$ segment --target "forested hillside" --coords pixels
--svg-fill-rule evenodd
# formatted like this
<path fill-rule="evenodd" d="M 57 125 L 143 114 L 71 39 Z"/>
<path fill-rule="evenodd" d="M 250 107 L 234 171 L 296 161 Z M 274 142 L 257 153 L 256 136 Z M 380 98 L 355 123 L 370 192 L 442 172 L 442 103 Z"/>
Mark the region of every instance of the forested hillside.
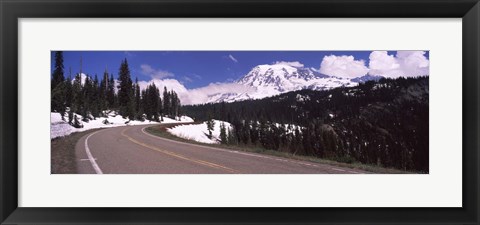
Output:
<path fill-rule="evenodd" d="M 122 60 L 118 72 L 118 79 L 114 80 L 114 75 L 105 70 L 100 80 L 96 74 L 94 76 L 82 73 L 81 71 L 72 77 L 71 70 L 66 78 L 63 61 L 63 53 L 60 51 L 55 52 L 55 61 L 54 68 L 51 79 L 51 112 L 59 112 L 63 120 L 68 121 L 69 124 L 77 128 L 81 127 L 81 123 L 76 116 L 79 114 L 84 122 L 100 117 L 106 117 L 109 112 L 114 112 L 130 120 L 140 120 L 161 121 L 163 116 L 166 116 L 174 119 L 180 116 L 180 107 L 181 103 L 179 98 L 173 90 L 168 91 L 166 87 L 164 87 L 162 100 L 160 90 L 153 82 L 144 89 L 141 89 L 136 78 L 133 83 L 127 59 Z"/>
<path fill-rule="evenodd" d="M 187 106 L 182 107 L 183 113 L 197 120 L 208 120 L 212 118 L 230 122 L 233 126 L 232 130 L 228 131 L 228 144 L 239 145 L 260 146 L 269 149 L 296 154 L 312 156 L 346 162 L 358 162 L 396 168 L 401 170 L 429 172 L 429 82 L 428 77 L 385 79 L 368 81 L 353 87 L 341 87 L 325 91 L 304 90 L 291 92 L 268 98 L 228 103 L 222 103 Z"/>

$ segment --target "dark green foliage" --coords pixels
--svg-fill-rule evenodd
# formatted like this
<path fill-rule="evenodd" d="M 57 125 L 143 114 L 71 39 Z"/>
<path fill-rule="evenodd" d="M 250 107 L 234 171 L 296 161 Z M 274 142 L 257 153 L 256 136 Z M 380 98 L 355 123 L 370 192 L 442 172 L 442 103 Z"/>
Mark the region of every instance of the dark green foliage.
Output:
<path fill-rule="evenodd" d="M 341 87 L 326 91 L 301 90 L 263 99 L 228 103 L 208 104 L 182 107 L 182 111 L 196 120 L 206 120 L 213 118 L 230 122 L 234 128 L 232 133 L 238 143 L 244 145 L 260 146 L 269 149 L 303 155 L 313 156 L 332 159 L 344 162 L 358 162 L 415 171 L 428 172 L 429 164 L 429 132 L 428 77 L 413 78 L 383 79 L 377 81 L 369 81 L 354 87 Z"/>
<path fill-rule="evenodd" d="M 100 96 L 99 83 L 97 75 L 95 75 L 93 82 L 92 82 L 90 87 L 91 89 L 90 104 L 91 112 L 92 116 L 95 118 L 100 116 L 100 110 L 101 112 L 100 103 L 101 101 Z"/>
<path fill-rule="evenodd" d="M 146 89 L 141 93 L 142 97 L 143 105 L 143 109 L 147 119 L 152 121 L 160 121 L 161 107 L 161 103 L 160 94 L 159 90 L 153 82 L 152 84 L 148 85 Z"/>
<path fill-rule="evenodd" d="M 68 123 L 71 124 L 72 124 L 74 115 L 72 110 L 71 109 L 68 113 Z"/>
<path fill-rule="evenodd" d="M 124 117 L 129 117 L 131 120 L 134 116 L 133 103 L 133 89 L 132 82 L 128 65 L 127 59 L 126 59 L 122 61 L 119 71 L 119 76 L 118 81 L 119 79 L 118 92 L 118 101 L 119 113 Z"/>
<path fill-rule="evenodd" d="M 170 107 L 171 105 L 170 114 L 172 119 L 176 119 L 179 115 L 179 109 L 181 105 L 180 106 L 180 101 L 177 94 L 172 90 L 170 93 L 170 103 L 171 101 Z"/>
<path fill-rule="evenodd" d="M 65 106 L 68 107 L 72 107 L 73 101 L 73 94 L 72 79 L 71 74 L 70 74 L 67 80 L 64 81 L 65 89 L 65 94 L 64 92 L 65 100 Z"/>
<path fill-rule="evenodd" d="M 171 106 L 170 93 L 168 92 L 166 87 L 164 87 L 163 98 L 163 111 L 164 115 L 170 115 L 171 111 L 170 113 Z"/>
<path fill-rule="evenodd" d="M 82 111 L 83 104 L 84 98 L 83 93 L 83 88 L 81 80 L 81 75 L 79 74 L 77 74 L 73 82 L 72 89 L 72 94 L 73 100 L 71 108 L 74 112 L 79 113 Z"/>
<path fill-rule="evenodd" d="M 215 123 L 211 115 L 211 113 L 207 113 L 209 114 L 209 116 L 206 122 L 207 126 L 208 133 L 207 136 L 210 140 L 213 136 L 212 134 L 214 127 Z"/>
<path fill-rule="evenodd" d="M 93 78 L 86 74 L 76 74 L 74 80 L 69 74 L 69 79 L 59 83 L 52 91 L 51 104 L 52 102 L 52 110 L 61 113 L 62 117 L 67 111 L 67 107 L 69 107 L 68 116 L 68 122 L 73 126 L 78 128 L 83 126 L 75 114 L 81 115 L 83 121 L 86 122 L 97 117 L 104 116 L 113 111 L 118 111 L 120 115 L 131 120 L 138 120 L 143 121 L 146 119 L 156 121 L 161 121 L 164 115 L 174 118 L 179 117 L 181 113 L 180 108 L 181 104 L 177 94 L 174 90 L 168 91 L 165 87 L 164 96 L 168 99 L 167 110 L 170 114 L 164 113 L 163 104 L 159 90 L 154 83 L 150 84 L 145 90 L 141 90 L 140 86 L 137 79 L 132 83 L 127 61 L 126 59 L 121 62 L 119 73 L 118 94 L 115 93 L 115 81 L 113 75 L 109 75 L 106 69 L 100 81 L 96 74 Z M 52 83 L 54 83 L 54 76 L 52 76 Z M 108 124 L 108 119 L 103 121 Z M 58 67 L 63 68 L 63 65 Z"/>
<path fill-rule="evenodd" d="M 236 139 L 235 133 L 233 129 L 228 129 L 227 132 L 227 144 L 231 145 L 235 145 L 238 144 L 237 137 Z"/>
<path fill-rule="evenodd" d="M 175 119 L 180 116 L 181 112 L 181 103 L 177 93 L 172 90 L 168 91 L 166 87 L 164 87 L 163 95 L 163 99 L 162 102 L 164 103 L 159 105 L 162 106 L 162 115 L 166 116 L 170 118 Z"/>
<path fill-rule="evenodd" d="M 119 106 L 116 105 L 117 100 L 116 99 L 117 97 L 115 93 L 115 81 L 112 74 L 111 73 L 109 81 L 107 85 L 107 91 L 106 95 L 107 103 L 107 108 L 110 109 L 115 109 Z"/>
<path fill-rule="evenodd" d="M 136 78 L 134 89 L 135 91 L 135 96 L 134 94 L 135 100 L 134 99 L 135 105 L 135 109 L 134 109 L 136 113 L 135 118 L 137 120 L 143 121 L 144 120 L 143 116 L 144 112 L 142 105 L 141 96 L 141 92 L 140 87 L 138 83 L 138 79 Z"/>
<path fill-rule="evenodd" d="M 82 96 L 83 100 L 83 105 L 81 109 L 80 113 L 83 118 L 82 120 L 87 123 L 90 119 L 94 119 L 89 116 L 93 113 L 91 113 L 91 109 L 93 104 L 94 98 L 93 100 L 94 91 L 92 87 L 93 87 L 93 82 L 89 76 L 86 76 L 85 79 Z"/>
<path fill-rule="evenodd" d="M 51 86 L 51 90 L 55 89 L 56 86 L 64 82 L 64 72 L 63 57 L 63 53 L 62 51 L 59 51 L 55 52 L 55 62 L 54 67 L 55 67 L 54 71 L 52 75 Z"/>
<path fill-rule="evenodd" d="M 107 85 L 108 77 L 108 73 L 106 76 L 104 73 L 104 78 L 99 82 L 97 75 L 92 79 L 89 75 L 81 74 L 77 74 L 72 82 L 67 80 L 63 83 L 66 88 L 65 96 L 67 105 L 72 113 L 80 114 L 83 118 L 82 120 L 86 122 L 90 120 L 104 115 L 103 111 L 109 109 L 113 109 L 113 107 L 109 107 L 110 105 L 107 98 L 108 96 L 108 83 Z M 83 84 L 81 83 L 83 78 Z"/>
<path fill-rule="evenodd" d="M 51 95 L 51 104 L 52 110 L 60 113 L 63 119 L 64 114 L 66 110 L 65 102 L 66 98 L 65 100 L 66 85 L 65 82 L 61 82 L 63 83 L 60 83 L 52 90 Z"/>
<path fill-rule="evenodd" d="M 222 144 L 226 144 L 228 143 L 227 136 L 226 128 L 224 123 L 222 121 L 220 124 L 220 141 Z"/>
<path fill-rule="evenodd" d="M 127 109 L 128 109 L 128 116 L 129 120 L 134 120 L 136 115 L 135 106 L 136 105 L 135 100 L 135 91 L 132 89 L 129 94 L 129 97 L 130 101 L 129 101 Z"/>
<path fill-rule="evenodd" d="M 72 125 L 73 127 L 78 128 L 83 128 L 83 123 L 82 125 L 80 121 L 79 121 L 77 116 L 75 114 L 74 119 L 74 121 Z"/>
<path fill-rule="evenodd" d="M 52 75 L 51 82 L 51 111 L 55 111 L 61 113 L 63 119 L 65 109 L 65 100 L 66 87 L 64 81 L 65 81 L 64 74 L 63 56 L 63 52 L 57 51 L 55 54 L 55 62 L 54 66 L 55 68 Z"/>
<path fill-rule="evenodd" d="M 105 119 L 101 122 L 106 125 L 110 124 L 111 123 L 107 120 L 109 119 Z"/>
<path fill-rule="evenodd" d="M 110 108 L 111 106 L 109 103 L 107 98 L 108 90 L 109 77 L 108 72 L 106 69 L 105 71 L 99 85 L 98 90 L 99 95 L 98 102 L 100 110 L 100 111 L 104 112 L 103 111 Z"/>

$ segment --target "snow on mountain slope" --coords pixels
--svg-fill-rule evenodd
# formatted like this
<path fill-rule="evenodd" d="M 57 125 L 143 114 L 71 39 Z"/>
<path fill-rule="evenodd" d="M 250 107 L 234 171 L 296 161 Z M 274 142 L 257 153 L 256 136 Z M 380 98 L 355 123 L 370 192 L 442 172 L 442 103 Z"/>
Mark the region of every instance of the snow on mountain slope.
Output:
<path fill-rule="evenodd" d="M 352 82 L 363 83 L 369 81 L 377 81 L 381 79 L 382 78 L 384 77 L 380 76 L 374 76 L 367 74 L 367 75 L 360 77 L 358 77 L 350 80 L 354 81 Z"/>
<path fill-rule="evenodd" d="M 239 101 L 249 99 L 258 99 L 272 96 L 284 93 L 303 89 L 322 90 L 326 90 L 337 87 L 344 86 L 354 86 L 358 84 L 348 79 L 343 79 L 322 74 L 310 68 L 298 67 L 282 64 L 276 64 L 272 65 L 259 65 L 255 67 L 248 73 L 235 83 L 253 87 L 255 91 L 251 91 L 247 93 L 216 93 L 215 95 L 209 96 L 208 103 Z"/>

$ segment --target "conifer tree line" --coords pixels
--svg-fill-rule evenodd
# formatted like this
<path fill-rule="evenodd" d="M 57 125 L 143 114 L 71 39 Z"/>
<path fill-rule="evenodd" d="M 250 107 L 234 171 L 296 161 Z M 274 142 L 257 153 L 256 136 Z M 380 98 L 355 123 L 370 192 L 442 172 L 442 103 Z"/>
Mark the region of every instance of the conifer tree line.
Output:
<path fill-rule="evenodd" d="M 428 77 L 413 78 L 383 79 L 376 81 L 370 81 L 354 87 L 341 87 L 326 91 L 302 90 L 262 99 L 225 103 L 195 105 L 181 107 L 185 114 L 197 120 L 209 120 L 213 118 L 231 123 L 234 129 L 226 129 L 221 125 L 221 143 L 251 147 L 257 147 L 299 155 L 303 155 L 329 159 L 348 163 L 359 162 L 410 171 L 429 172 L 429 126 Z"/>
<path fill-rule="evenodd" d="M 137 78 L 134 83 L 131 78 L 131 75 L 127 59 L 122 60 L 118 74 L 118 83 L 114 80 L 114 75 L 105 70 L 100 80 L 97 75 L 91 76 L 78 73 L 73 77 L 70 70 L 66 79 L 63 62 L 63 52 L 57 51 L 54 55 L 55 60 L 53 73 L 51 79 L 51 111 L 60 113 L 64 119 L 68 114 L 68 122 L 74 126 L 79 126 L 78 119 L 75 114 L 81 115 L 84 121 L 86 121 L 100 117 L 107 116 L 108 113 L 115 112 L 125 118 L 132 120 L 140 120 L 161 121 L 165 116 L 174 119 L 178 118 L 181 114 L 181 102 L 176 92 L 172 90 L 168 91 L 166 87 L 163 88 L 163 101 L 159 89 L 154 83 L 149 84 L 146 89 L 141 90 Z"/>

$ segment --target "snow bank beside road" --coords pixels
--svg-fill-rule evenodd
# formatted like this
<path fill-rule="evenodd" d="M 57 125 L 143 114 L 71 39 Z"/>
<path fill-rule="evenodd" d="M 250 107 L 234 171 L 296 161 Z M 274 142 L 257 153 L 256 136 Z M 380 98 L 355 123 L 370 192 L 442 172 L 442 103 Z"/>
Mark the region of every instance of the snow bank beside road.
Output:
<path fill-rule="evenodd" d="M 231 128 L 231 124 L 227 122 L 217 120 L 214 120 L 215 124 L 214 125 L 214 129 L 212 132 L 212 139 L 207 138 L 208 131 L 206 122 L 201 124 L 179 125 L 172 128 L 167 129 L 168 132 L 174 135 L 185 139 L 192 140 L 199 142 L 212 144 L 216 144 L 220 143 L 220 124 L 223 122 L 225 126 L 226 132 Z"/>
<path fill-rule="evenodd" d="M 66 136 L 72 133 L 76 132 L 80 132 L 92 129 L 101 128 L 117 127 L 119 126 L 136 125 L 159 124 L 159 122 L 149 121 L 130 121 L 127 119 L 121 118 L 123 117 L 119 115 L 111 114 L 107 117 L 100 117 L 95 119 L 88 122 L 82 122 L 83 126 L 82 128 L 76 128 L 72 126 L 62 119 L 60 113 L 51 112 L 51 139 L 58 137 Z M 172 123 L 189 122 L 193 122 L 192 118 L 185 116 L 181 116 L 183 117 L 177 118 L 180 120 L 175 120 L 168 118 L 164 118 L 163 124 Z M 79 121 L 83 120 L 81 115 L 76 114 Z M 109 124 L 104 124 L 105 119 L 108 120 Z M 65 120 L 68 120 L 68 116 L 65 116 Z M 125 122 L 129 121 L 128 123 Z"/>

